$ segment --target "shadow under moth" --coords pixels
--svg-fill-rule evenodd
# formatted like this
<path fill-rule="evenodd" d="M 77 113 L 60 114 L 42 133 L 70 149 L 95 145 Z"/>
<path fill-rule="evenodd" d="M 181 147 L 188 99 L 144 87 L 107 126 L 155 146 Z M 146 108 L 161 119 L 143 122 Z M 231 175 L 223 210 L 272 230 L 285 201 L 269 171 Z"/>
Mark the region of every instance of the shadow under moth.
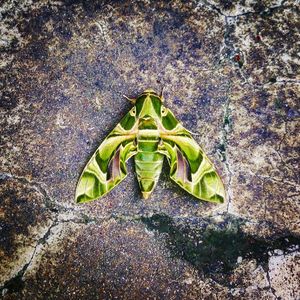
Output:
<path fill-rule="evenodd" d="M 135 168 L 140 188 L 144 199 L 148 199 L 157 184 L 165 156 L 170 166 L 170 177 L 182 188 L 192 195 L 199 199 L 211 202 L 223 203 L 225 198 L 224 186 L 212 163 L 201 148 L 193 138 L 188 130 L 183 127 L 170 110 L 163 105 L 163 97 L 152 90 L 147 89 L 135 99 L 129 99 L 134 105 L 101 144 L 95 152 L 85 167 L 80 177 L 76 190 L 76 202 L 81 203 L 90 201 L 100 198 L 119 184 L 127 176 L 126 161 L 134 156 Z"/>

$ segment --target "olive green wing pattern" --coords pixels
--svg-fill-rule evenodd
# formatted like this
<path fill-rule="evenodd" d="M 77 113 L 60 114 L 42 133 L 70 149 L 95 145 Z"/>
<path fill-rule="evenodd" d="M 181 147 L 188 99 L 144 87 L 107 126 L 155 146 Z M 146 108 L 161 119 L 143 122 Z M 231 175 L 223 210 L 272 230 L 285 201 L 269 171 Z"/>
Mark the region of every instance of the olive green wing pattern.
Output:
<path fill-rule="evenodd" d="M 172 133 L 164 134 L 161 135 L 162 141 L 161 146 L 161 151 L 167 156 L 170 167 L 170 177 L 181 187 L 194 196 L 202 200 L 219 203 L 223 203 L 225 199 L 225 190 L 221 179 L 214 167 L 212 163 L 201 148 L 193 138 L 190 133 L 179 124 Z"/>
<path fill-rule="evenodd" d="M 141 186 L 144 199 L 149 197 L 157 181 L 163 159 L 162 154 L 166 156 L 170 165 L 170 176 L 177 184 L 196 198 L 210 202 L 221 203 L 225 202 L 225 190 L 221 179 L 212 163 L 201 148 L 193 138 L 190 132 L 182 126 L 171 111 L 162 104 L 163 98 L 151 90 L 147 90 L 137 98 L 131 100 L 135 104 L 108 136 L 104 140 L 86 165 L 79 179 L 75 197 L 77 203 L 88 202 L 100 198 L 111 190 L 127 176 L 126 162 L 129 158 L 137 154 L 135 162 L 137 174 L 147 187 Z"/>
<path fill-rule="evenodd" d="M 94 200 L 106 194 L 123 180 L 127 176 L 126 161 L 136 153 L 135 136 L 134 130 L 135 122 L 133 121 L 128 113 L 109 135 L 106 138 L 95 152 L 87 164 L 82 173 L 77 186 L 76 191 L 75 199 L 77 203 L 81 203 Z"/>

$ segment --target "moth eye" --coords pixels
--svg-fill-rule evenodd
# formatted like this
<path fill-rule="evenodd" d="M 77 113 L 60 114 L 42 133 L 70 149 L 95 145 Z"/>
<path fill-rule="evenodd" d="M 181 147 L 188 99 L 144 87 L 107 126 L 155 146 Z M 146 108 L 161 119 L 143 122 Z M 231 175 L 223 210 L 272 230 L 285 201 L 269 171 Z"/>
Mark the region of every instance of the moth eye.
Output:
<path fill-rule="evenodd" d="M 164 106 L 163 108 L 162 106 L 161 111 L 162 116 L 166 116 L 168 112 L 168 111 Z"/>
<path fill-rule="evenodd" d="M 133 116 L 137 115 L 136 114 L 136 109 L 134 106 L 130 111 L 130 115 Z"/>

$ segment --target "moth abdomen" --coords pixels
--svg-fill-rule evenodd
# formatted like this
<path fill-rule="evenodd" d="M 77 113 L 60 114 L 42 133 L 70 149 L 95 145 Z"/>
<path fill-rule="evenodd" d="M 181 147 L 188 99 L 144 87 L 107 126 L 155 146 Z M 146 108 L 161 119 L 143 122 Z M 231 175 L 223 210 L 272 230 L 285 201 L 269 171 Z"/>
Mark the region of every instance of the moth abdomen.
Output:
<path fill-rule="evenodd" d="M 146 199 L 148 198 L 155 187 L 160 175 L 162 168 L 164 156 L 156 151 L 148 151 L 153 148 L 157 149 L 158 144 L 158 140 L 156 141 L 148 142 L 147 147 L 143 147 L 143 142 L 141 145 L 138 140 L 138 153 L 134 157 L 135 162 L 135 166 L 137 177 L 143 197 Z"/>

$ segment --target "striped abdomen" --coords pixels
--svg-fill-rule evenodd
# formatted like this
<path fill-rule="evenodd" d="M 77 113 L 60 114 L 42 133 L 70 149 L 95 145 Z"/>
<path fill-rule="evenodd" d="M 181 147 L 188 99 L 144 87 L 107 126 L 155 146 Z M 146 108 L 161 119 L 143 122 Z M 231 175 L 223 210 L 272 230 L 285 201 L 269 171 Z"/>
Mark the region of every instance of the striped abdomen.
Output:
<path fill-rule="evenodd" d="M 162 168 L 164 156 L 157 151 L 159 140 L 158 132 L 155 130 L 140 130 L 137 140 L 137 153 L 134 158 L 135 162 L 136 172 L 143 198 L 147 199 L 150 195 L 156 185 L 160 175 Z"/>

